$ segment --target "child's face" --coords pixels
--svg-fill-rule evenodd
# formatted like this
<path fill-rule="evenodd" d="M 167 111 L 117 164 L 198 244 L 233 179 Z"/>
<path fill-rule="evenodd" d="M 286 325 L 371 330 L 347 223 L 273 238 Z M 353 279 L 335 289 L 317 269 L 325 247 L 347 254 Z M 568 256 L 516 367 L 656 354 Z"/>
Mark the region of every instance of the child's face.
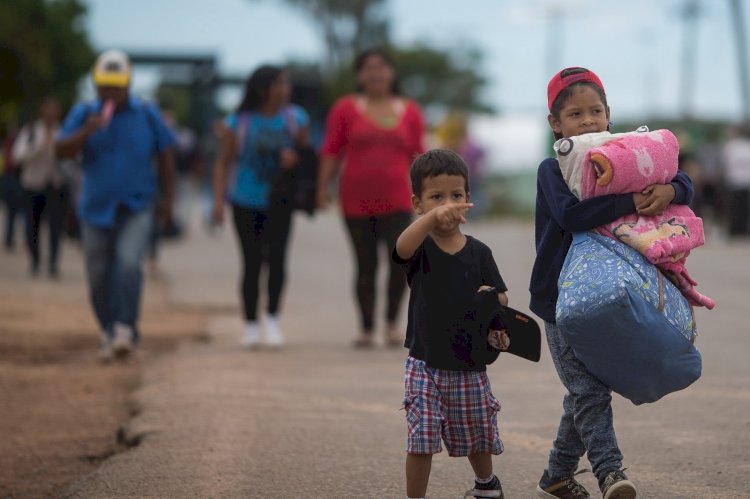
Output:
<path fill-rule="evenodd" d="M 559 114 L 559 119 L 550 113 L 548 120 L 550 126 L 555 133 L 566 137 L 606 131 L 609 123 L 609 110 L 603 103 L 599 94 L 589 86 L 581 86 L 573 88 L 572 95 L 564 102 Z"/>
<path fill-rule="evenodd" d="M 434 209 L 449 203 L 465 203 L 469 202 L 469 195 L 465 189 L 466 181 L 462 175 L 455 175 L 441 174 L 436 176 L 424 178 L 422 183 L 423 187 L 421 196 L 412 195 L 412 200 L 415 211 L 420 215 L 425 214 Z M 438 226 L 439 231 L 448 231 L 453 230 L 459 225 L 457 222 L 447 226 Z"/>

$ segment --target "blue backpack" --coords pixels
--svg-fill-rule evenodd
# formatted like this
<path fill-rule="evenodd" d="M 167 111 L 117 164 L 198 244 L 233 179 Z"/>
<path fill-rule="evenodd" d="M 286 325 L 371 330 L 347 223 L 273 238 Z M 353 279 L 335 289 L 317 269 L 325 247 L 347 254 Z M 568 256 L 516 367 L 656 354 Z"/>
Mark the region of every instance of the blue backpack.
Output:
<path fill-rule="evenodd" d="M 558 281 L 559 295 L 556 307 L 556 322 L 563 336 L 577 357 L 595 377 L 637 405 L 655 401 L 672 392 L 686 388 L 700 377 L 702 363 L 700 354 L 694 345 L 696 330 L 692 307 L 680 292 L 658 269 L 635 250 L 620 242 L 594 232 L 575 233 Z"/>

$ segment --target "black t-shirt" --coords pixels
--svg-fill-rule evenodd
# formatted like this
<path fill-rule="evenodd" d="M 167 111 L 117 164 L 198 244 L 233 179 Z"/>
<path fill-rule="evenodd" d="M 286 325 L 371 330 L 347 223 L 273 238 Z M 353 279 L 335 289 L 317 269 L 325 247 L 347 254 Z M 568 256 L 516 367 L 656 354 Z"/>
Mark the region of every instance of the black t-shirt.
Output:
<path fill-rule="evenodd" d="M 498 292 L 506 292 L 507 288 L 500 274 L 489 247 L 471 236 L 466 236 L 466 244 L 461 250 L 452 255 L 445 252 L 428 236 L 409 260 L 400 259 L 394 248 L 392 259 L 405 270 L 410 289 L 407 332 L 405 344 L 411 356 L 424 361 L 430 367 L 452 370 L 464 370 L 485 371 L 487 363 L 498 356 L 487 344 L 486 318 L 482 317 L 482 308 L 477 291 L 481 285 L 494 286 Z"/>

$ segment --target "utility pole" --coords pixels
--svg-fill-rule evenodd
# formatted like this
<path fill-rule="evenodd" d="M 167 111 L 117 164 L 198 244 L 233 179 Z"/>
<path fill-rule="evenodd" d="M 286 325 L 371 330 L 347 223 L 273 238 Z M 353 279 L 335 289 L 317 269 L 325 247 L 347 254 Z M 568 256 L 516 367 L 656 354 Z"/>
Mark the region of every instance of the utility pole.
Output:
<path fill-rule="evenodd" d="M 692 114 L 691 110 L 693 99 L 695 78 L 697 37 L 698 19 L 701 14 L 700 0 L 685 0 L 680 13 L 683 20 L 683 38 L 681 63 L 680 94 L 680 107 L 683 118 L 688 119 Z"/>
<path fill-rule="evenodd" d="M 738 70 L 743 113 L 743 121 L 750 124 L 750 73 L 748 59 L 748 50 L 747 35 L 742 0 L 729 0 L 730 6 L 730 11 L 733 23 L 736 48 L 738 60 Z"/>
<path fill-rule="evenodd" d="M 548 79 L 560 68 L 562 63 L 564 39 L 563 38 L 563 26 L 565 10 L 562 6 L 554 2 L 548 5 L 546 11 L 547 28 L 546 39 L 547 44 L 546 51 L 546 59 L 545 63 Z"/>

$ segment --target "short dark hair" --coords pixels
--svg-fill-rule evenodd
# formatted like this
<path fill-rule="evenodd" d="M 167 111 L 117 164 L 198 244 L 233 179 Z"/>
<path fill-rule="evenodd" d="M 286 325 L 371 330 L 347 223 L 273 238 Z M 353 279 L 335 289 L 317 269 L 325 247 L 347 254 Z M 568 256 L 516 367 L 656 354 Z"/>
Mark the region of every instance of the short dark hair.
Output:
<path fill-rule="evenodd" d="M 410 168 L 410 176 L 412 193 L 417 196 L 421 196 L 423 189 L 423 179 L 430 178 L 438 176 L 442 174 L 460 176 L 464 178 L 466 192 L 469 193 L 468 167 L 462 157 L 458 154 L 452 151 L 444 149 L 433 149 L 422 154 L 416 157 Z"/>

